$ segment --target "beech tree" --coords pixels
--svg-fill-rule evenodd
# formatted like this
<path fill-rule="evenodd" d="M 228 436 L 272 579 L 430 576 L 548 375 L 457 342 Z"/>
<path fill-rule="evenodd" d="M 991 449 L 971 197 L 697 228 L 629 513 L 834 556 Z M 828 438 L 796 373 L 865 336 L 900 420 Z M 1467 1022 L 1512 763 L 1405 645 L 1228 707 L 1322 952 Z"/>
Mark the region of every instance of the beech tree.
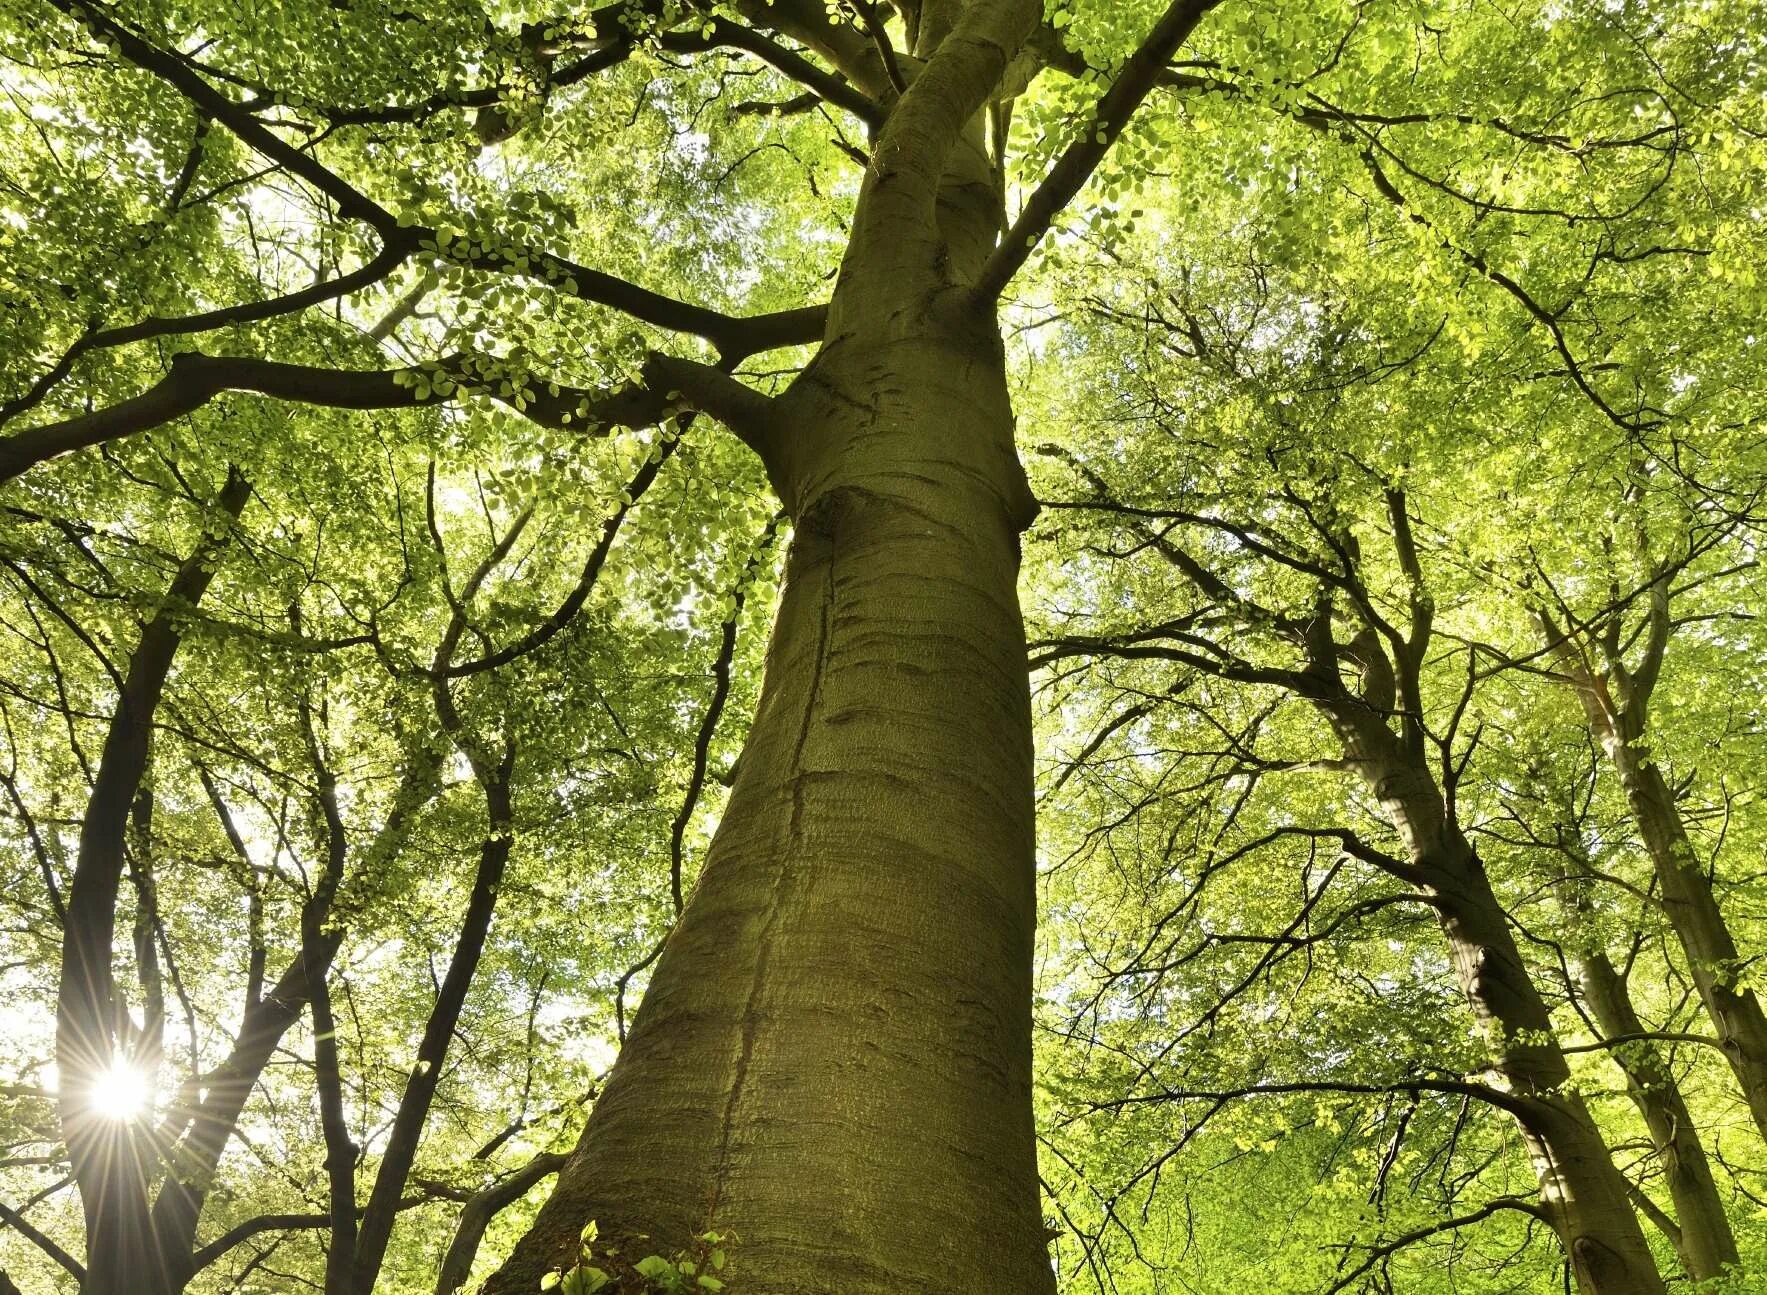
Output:
<path fill-rule="evenodd" d="M 1746 1290 L 1766 1246 L 1767 1033 L 1759 1006 L 1758 631 L 1760 216 L 1767 50 L 1749 5 L 1018 0 L 628 0 L 588 11 L 524 2 L 285 0 L 247 11 L 175 0 L 5 0 L 0 443 L 7 984 L 3 1279 L 20 1290 L 612 1291 L 901 1292 L 1191 1289 L 1190 1268 L 1260 1247 L 1280 1289 Z M 1232 1185 L 1241 1155 L 1284 1162 L 1326 1205 L 1298 1239 Z M 1216 1238 L 1192 1259 L 1198 1201 Z"/>

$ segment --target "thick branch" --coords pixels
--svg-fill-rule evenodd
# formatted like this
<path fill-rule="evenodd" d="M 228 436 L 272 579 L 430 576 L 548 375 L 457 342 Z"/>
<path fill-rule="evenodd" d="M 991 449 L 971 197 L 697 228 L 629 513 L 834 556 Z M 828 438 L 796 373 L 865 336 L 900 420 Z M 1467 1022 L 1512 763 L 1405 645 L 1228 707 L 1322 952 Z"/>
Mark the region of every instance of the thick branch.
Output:
<path fill-rule="evenodd" d="M 668 411 L 664 393 L 640 386 L 606 390 L 562 386 L 532 375 L 509 373 L 498 358 L 460 354 L 429 365 L 387 370 L 339 370 L 245 357 L 220 357 L 187 351 L 174 357 L 167 376 L 144 393 L 108 407 L 56 423 L 27 429 L 0 441 L 0 483 L 39 463 L 69 452 L 145 432 L 190 413 L 225 391 L 251 392 L 289 401 L 345 409 L 394 409 L 444 403 L 462 392 L 478 390 L 516 410 L 530 421 L 549 427 L 645 426 L 658 420 Z M 734 428 L 754 426 L 767 406 L 767 398 L 727 377 L 714 383 L 709 367 L 658 355 L 648 367 L 660 378 L 706 402 L 706 408 Z"/>
<path fill-rule="evenodd" d="M 253 1237 L 272 1231 L 311 1230 L 326 1228 L 332 1222 L 329 1214 L 313 1213 L 278 1213 L 256 1216 L 237 1225 L 195 1252 L 189 1272 L 193 1274 L 213 1265 L 234 1248 Z M 399 1201 L 400 1212 L 431 1203 L 435 1198 L 430 1195 L 413 1195 Z"/>
<path fill-rule="evenodd" d="M 357 269 L 281 296 L 219 308 L 186 316 L 152 316 L 132 324 L 89 331 L 76 341 L 27 391 L 0 406 L 0 426 L 37 405 L 70 373 L 75 362 L 88 352 L 163 337 L 194 334 L 296 313 L 382 282 L 416 250 L 417 240 L 401 230 L 398 238 L 388 239 L 380 252 Z"/>
<path fill-rule="evenodd" d="M 874 105 L 889 100 L 893 91 L 878 54 L 863 34 L 847 23 L 837 20 L 823 0 L 737 0 L 734 7 L 757 27 L 770 28 L 807 47 L 868 96 Z"/>
<path fill-rule="evenodd" d="M 995 0 L 965 5 L 959 25 L 940 42 L 928 63 L 901 97 L 882 128 L 858 201 L 843 279 L 866 252 L 885 247 L 935 246 L 937 204 L 949 156 L 972 118 L 990 98 L 1035 25 L 1040 6 L 1019 0 Z M 875 268 L 890 283 L 897 275 L 885 264 Z"/>
<path fill-rule="evenodd" d="M 466 1284 L 485 1232 L 497 1213 L 519 1199 L 546 1177 L 558 1172 L 568 1157 L 560 1153 L 541 1153 L 507 1178 L 469 1197 L 461 1213 L 454 1236 L 445 1254 L 438 1272 L 435 1295 L 451 1295 Z"/>
<path fill-rule="evenodd" d="M 761 351 L 820 340 L 826 321 L 826 307 L 810 306 L 751 317 L 733 316 L 658 293 L 624 279 L 541 250 L 519 250 L 472 241 L 449 247 L 453 240 L 441 238 L 437 229 L 419 226 L 408 231 L 420 241 L 441 247 L 443 255 L 463 266 L 496 273 L 512 273 L 540 280 L 570 296 L 612 308 L 657 327 L 709 340 L 723 358 L 735 362 Z"/>
<path fill-rule="evenodd" d="M 720 47 L 739 49 L 752 55 L 808 89 L 819 99 L 847 111 L 875 130 L 885 115 L 879 103 L 842 76 L 827 71 L 810 60 L 770 39 L 760 32 L 720 17 L 714 17 L 709 33 L 702 35 L 698 29 L 666 33 L 660 38 L 661 47 L 669 52 L 690 53 Z"/>
<path fill-rule="evenodd" d="M 20 1213 L 0 1202 L 0 1223 L 13 1228 L 71 1275 L 78 1282 L 84 1283 L 86 1269 L 52 1239 L 31 1224 Z"/>
<path fill-rule="evenodd" d="M 223 123 L 239 140 L 329 197 L 343 217 L 364 222 L 385 237 L 397 237 L 398 224 L 395 216 L 338 176 L 314 157 L 285 141 L 243 107 L 214 88 L 189 64 L 151 45 L 98 7 L 81 0 L 50 0 L 53 5 L 117 49 L 123 58 L 177 89 L 204 117 Z"/>
<path fill-rule="evenodd" d="M 1155 87 L 1170 60 L 1198 23 L 1220 0 L 1175 0 L 1135 52 L 1098 103 L 1093 120 L 1050 170 L 984 268 L 974 288 L 985 299 L 997 297 L 1028 258 L 1032 249 L 1093 173 L 1148 93 Z"/>

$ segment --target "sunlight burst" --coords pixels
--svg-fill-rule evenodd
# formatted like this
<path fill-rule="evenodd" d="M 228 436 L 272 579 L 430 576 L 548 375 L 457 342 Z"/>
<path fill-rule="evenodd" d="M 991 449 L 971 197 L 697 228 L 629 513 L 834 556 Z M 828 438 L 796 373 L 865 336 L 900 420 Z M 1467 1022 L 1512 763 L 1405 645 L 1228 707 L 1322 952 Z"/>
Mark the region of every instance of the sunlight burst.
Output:
<path fill-rule="evenodd" d="M 101 1117 L 120 1122 L 135 1120 L 147 1110 L 151 1094 L 148 1077 L 140 1068 L 118 1057 L 109 1068 L 99 1073 L 92 1082 L 88 1098 L 91 1109 Z"/>

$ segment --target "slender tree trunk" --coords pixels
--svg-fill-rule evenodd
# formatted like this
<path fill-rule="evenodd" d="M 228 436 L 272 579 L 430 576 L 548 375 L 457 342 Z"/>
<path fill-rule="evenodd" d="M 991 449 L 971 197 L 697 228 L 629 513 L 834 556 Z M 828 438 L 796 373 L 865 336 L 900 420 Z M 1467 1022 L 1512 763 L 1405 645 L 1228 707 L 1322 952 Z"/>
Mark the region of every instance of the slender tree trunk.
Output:
<path fill-rule="evenodd" d="M 1608 1054 L 1626 1076 L 1628 1094 L 1644 1122 L 1659 1158 L 1676 1216 L 1675 1226 L 1663 1226 L 1690 1277 L 1699 1282 L 1719 1275 L 1725 1267 L 1739 1262 L 1738 1248 L 1702 1142 L 1669 1065 L 1654 1040 L 1639 1038 L 1615 1045 Z M 1633 1004 L 1627 979 L 1615 965 L 1596 934 L 1590 892 L 1596 877 L 1575 825 L 1559 825 L 1558 836 L 1566 864 L 1556 889 L 1570 934 L 1565 942 L 1575 957 L 1575 989 L 1594 1018 L 1596 1028 L 1604 1042 L 1648 1033 Z M 1666 1225 L 1659 1212 L 1652 1219 Z"/>
<path fill-rule="evenodd" d="M 354 1233 L 354 1259 L 348 1285 L 338 1289 L 368 1295 L 375 1289 L 403 1196 L 466 997 L 486 945 L 504 872 L 513 847 L 513 811 L 509 783 L 514 751 L 506 747 L 501 764 L 493 772 L 480 765 L 477 770 L 487 799 L 488 827 L 456 945 L 419 1043 L 416 1060 L 407 1078 L 359 1228 Z"/>
<path fill-rule="evenodd" d="M 347 1295 L 354 1258 L 356 1233 L 355 1186 L 355 1146 L 350 1137 L 344 1106 L 339 1053 L 336 1040 L 336 1024 L 324 969 L 316 967 L 307 987 L 315 1041 L 315 1084 L 319 1101 L 321 1127 L 325 1145 L 325 1166 L 328 1183 L 328 1211 L 331 1221 L 324 1282 L 325 1295 Z"/>
<path fill-rule="evenodd" d="M 1538 619 L 1548 648 L 1557 654 L 1584 710 L 1588 729 L 1616 772 L 1660 886 L 1662 908 L 1682 948 L 1702 1004 L 1733 1071 L 1757 1128 L 1767 1140 L 1767 1016 L 1753 991 L 1736 984 L 1743 963 L 1708 876 L 1701 867 L 1674 796 L 1647 745 L 1649 705 L 1673 635 L 1671 567 L 1662 567 L 1650 588 L 1646 606 L 1644 644 L 1635 665 L 1623 661 L 1621 623 L 1613 618 L 1588 641 L 1562 634 L 1543 613 Z"/>
<path fill-rule="evenodd" d="M 1549 1012 L 1521 958 L 1502 907 L 1491 888 L 1482 863 L 1454 830 L 1438 849 L 1417 857 L 1433 878 L 1427 888 L 1437 897 L 1440 920 L 1463 991 L 1495 1055 L 1492 1076 L 1517 1099 L 1513 1109 L 1534 1166 L 1545 1216 L 1560 1237 L 1579 1288 L 1586 1295 L 1628 1295 L 1663 1292 L 1664 1285 L 1629 1198 L 1627 1186 L 1580 1095 L 1569 1086 L 1570 1071 L 1554 1035 Z"/>
<path fill-rule="evenodd" d="M 211 581 L 223 535 L 201 540 L 170 583 L 165 604 L 146 627 L 128 664 L 81 829 L 79 855 L 69 891 L 60 973 L 56 1041 L 62 1128 L 86 1223 L 87 1269 L 82 1295 L 152 1295 L 175 1288 L 171 1258 L 160 1251 L 151 1219 L 151 1185 L 159 1176 L 158 1158 L 144 1129 L 132 1120 L 114 1118 L 92 1105 L 93 1086 L 110 1066 L 128 1061 L 119 1038 L 118 1001 L 112 968 L 118 892 L 125 860 L 124 843 L 132 807 L 149 759 L 153 719 L 181 638 L 178 616 L 200 600 Z M 249 497 L 249 483 L 232 469 L 215 505 L 229 523 L 238 517 Z"/>
<path fill-rule="evenodd" d="M 313 1029 L 315 1082 L 323 1140 L 331 1221 L 324 1280 L 324 1295 L 347 1295 L 356 1241 L 355 1177 L 356 1148 L 349 1135 L 335 1022 L 328 982 L 329 958 L 302 959 L 307 976 L 306 991 Z M 327 762 L 316 727 L 311 694 L 302 691 L 297 700 L 296 711 L 315 780 L 317 823 L 325 848 L 325 862 L 318 884 L 301 908 L 301 937 L 303 950 L 320 950 L 326 946 L 324 925 L 348 860 L 348 835 L 339 806 L 335 774 Z M 299 634 L 300 620 L 297 612 L 291 614 L 291 629 Z"/>
<path fill-rule="evenodd" d="M 319 929 L 330 904 L 329 888 L 306 901 L 301 928 L 317 932 L 317 942 L 304 938 L 299 952 L 262 998 L 248 1004 L 227 1059 L 203 1076 L 207 1095 L 183 1112 L 187 1127 L 179 1140 L 160 1149 L 160 1160 L 168 1167 L 152 1210 L 153 1246 L 166 1274 L 166 1289 L 177 1295 L 195 1273 L 193 1251 L 200 1218 L 221 1159 L 261 1073 L 286 1034 L 307 1007 L 308 986 L 329 967 L 343 936 L 340 929 Z M 130 1285 L 121 1288 L 133 1292 L 148 1288 Z"/>
<path fill-rule="evenodd" d="M 1676 1081 L 1656 1045 L 1647 1040 L 1618 1045 L 1611 1054 L 1626 1075 L 1629 1095 L 1645 1122 L 1660 1159 L 1680 1231 L 1674 1242 L 1689 1276 L 1699 1281 L 1719 1276 L 1727 1265 L 1739 1263 L 1738 1248 L 1701 1140 Z M 1586 948 L 1578 958 L 1578 988 L 1605 1040 L 1645 1033 L 1625 981 L 1603 950 Z"/>
<path fill-rule="evenodd" d="M 345 845 L 342 820 L 328 814 L 326 864 L 301 909 L 302 946 L 267 991 L 259 997 L 254 983 L 261 975 L 256 949 L 248 979 L 253 982 L 240 1026 L 227 1059 L 204 1076 L 207 1094 L 182 1111 L 183 1136 L 161 1154 L 169 1168 L 152 1211 L 155 1245 L 170 1267 L 172 1292 L 181 1292 L 201 1266 L 202 1257 L 193 1251 L 200 1218 L 220 1162 L 258 1078 L 285 1035 L 308 1007 L 309 986 L 323 982 L 344 937 L 344 928 L 332 918 L 332 904 L 344 876 Z M 367 871 L 399 851 L 418 809 L 436 793 L 440 757 L 432 747 L 413 754 L 404 769 L 387 818 L 360 858 Z M 332 1204 L 334 1215 L 340 1199 L 334 1187 Z M 328 1161 L 335 1152 L 328 1142 Z"/>
<path fill-rule="evenodd" d="M 1630 1201 L 1627 1186 L 1581 1097 L 1569 1086 L 1570 1070 L 1554 1034 L 1549 1011 L 1516 945 L 1503 906 L 1493 890 L 1483 863 L 1449 815 L 1441 791 L 1422 763 L 1421 752 L 1406 747 L 1371 710 L 1352 705 L 1327 708 L 1354 762 L 1406 843 L 1416 880 L 1433 899 L 1459 984 L 1491 1052 L 1490 1077 L 1520 1129 L 1539 1183 L 1542 1215 L 1559 1236 L 1582 1295 L 1662 1295 L 1664 1284 Z"/>
<path fill-rule="evenodd" d="M 1673 795 L 1655 761 L 1639 747 L 1640 736 L 1626 737 L 1609 726 L 1597 733 L 1618 774 L 1658 878 L 1664 910 L 1684 952 L 1699 996 L 1735 1075 L 1757 1128 L 1767 1139 L 1767 1015 L 1752 990 L 1737 986 L 1736 978 L 1742 962 L 1734 939 L 1719 907 L 1709 878 L 1700 866 Z"/>

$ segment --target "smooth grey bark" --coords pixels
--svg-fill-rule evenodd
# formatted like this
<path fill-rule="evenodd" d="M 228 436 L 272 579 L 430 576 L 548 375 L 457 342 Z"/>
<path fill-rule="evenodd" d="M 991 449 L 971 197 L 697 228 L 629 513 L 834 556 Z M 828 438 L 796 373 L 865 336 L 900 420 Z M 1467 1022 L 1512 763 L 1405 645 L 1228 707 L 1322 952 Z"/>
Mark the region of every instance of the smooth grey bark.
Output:
<path fill-rule="evenodd" d="M 922 11 L 917 52 L 928 58 L 877 139 L 820 353 L 787 392 L 738 433 L 759 450 L 795 528 L 761 696 L 735 782 L 699 880 L 662 952 L 630 1035 L 552 1196 L 486 1292 L 528 1294 L 547 1272 L 571 1265 L 587 1221 L 628 1260 L 681 1249 L 708 1230 L 730 1235 L 731 1288 L 780 1295 L 940 1295 L 957 1290 L 1042 1295 L 1054 1289 L 1039 1206 L 1031 1100 L 1031 956 L 1035 920 L 1031 729 L 1023 627 L 1017 600 L 1018 536 L 1036 511 L 1015 453 L 1003 353 L 991 302 L 965 288 L 994 245 L 1001 201 L 981 138 L 979 111 L 1039 15 L 1027 0 L 974 0 Z"/>
<path fill-rule="evenodd" d="M 1623 1044 L 1612 1053 L 1626 1076 L 1629 1095 L 1642 1116 L 1663 1166 L 1664 1179 L 1674 1206 L 1677 1230 L 1672 1239 L 1689 1275 L 1697 1281 L 1712 1278 L 1739 1262 L 1737 1245 L 1701 1139 L 1672 1071 L 1654 1043 L 1643 1041 Z M 1629 1038 L 1646 1032 L 1634 1009 L 1625 981 L 1604 950 L 1590 949 L 1579 956 L 1578 989 L 1605 1040 Z"/>
<path fill-rule="evenodd" d="M 1672 634 L 1669 582 L 1673 570 L 1660 571 L 1649 592 L 1645 642 L 1640 659 L 1631 668 L 1622 660 L 1619 616 L 1612 617 L 1601 642 L 1577 643 L 1540 618 L 1549 648 L 1555 649 L 1581 702 L 1590 732 L 1616 773 L 1658 881 L 1662 909 L 1683 950 L 1695 987 L 1758 1130 L 1767 1140 L 1767 1013 L 1752 990 L 1737 983 L 1743 962 L 1708 875 L 1695 851 L 1675 796 L 1648 746 L 1648 707 Z"/>
<path fill-rule="evenodd" d="M 1625 1075 L 1628 1094 L 1644 1122 L 1659 1159 L 1675 1213 L 1675 1224 L 1664 1228 L 1690 1277 L 1697 1282 L 1713 1278 L 1740 1261 L 1736 1241 L 1701 1138 L 1668 1061 L 1636 1012 L 1625 973 L 1615 966 L 1595 926 L 1591 892 L 1596 875 L 1575 822 L 1556 827 L 1556 848 L 1564 862 L 1555 888 L 1568 931 L 1564 942 L 1574 957 L 1574 990 L 1587 1009 L 1603 1042 L 1621 1041 L 1608 1053 Z"/>
<path fill-rule="evenodd" d="M 920 325 L 934 337 L 850 337 L 830 345 L 779 408 L 779 425 L 800 442 L 787 487 L 796 528 L 759 706 L 717 837 L 586 1132 L 535 1227 L 488 1291 L 531 1291 L 545 1271 L 568 1263 L 581 1226 L 594 1218 L 604 1238 L 650 1237 L 642 1246 L 668 1254 L 707 1230 L 735 1233 L 735 1279 L 773 1293 L 1039 1292 L 1053 1289 L 1038 1206 L 1030 1098 L 1031 945 L 1034 923 L 1030 715 L 1016 587 L 1018 529 L 1029 517 L 1012 446 L 1002 358 L 989 316 L 954 292 Z"/>
<path fill-rule="evenodd" d="M 1639 740 L 1603 740 L 1624 788 L 1640 832 L 1654 864 L 1661 891 L 1661 903 L 1685 953 L 1692 978 L 1758 1129 L 1767 1137 L 1767 1016 L 1753 991 L 1736 983 L 1742 961 L 1735 940 L 1719 907 L 1711 883 L 1698 861 L 1674 798 L 1656 762 L 1638 744 Z"/>

